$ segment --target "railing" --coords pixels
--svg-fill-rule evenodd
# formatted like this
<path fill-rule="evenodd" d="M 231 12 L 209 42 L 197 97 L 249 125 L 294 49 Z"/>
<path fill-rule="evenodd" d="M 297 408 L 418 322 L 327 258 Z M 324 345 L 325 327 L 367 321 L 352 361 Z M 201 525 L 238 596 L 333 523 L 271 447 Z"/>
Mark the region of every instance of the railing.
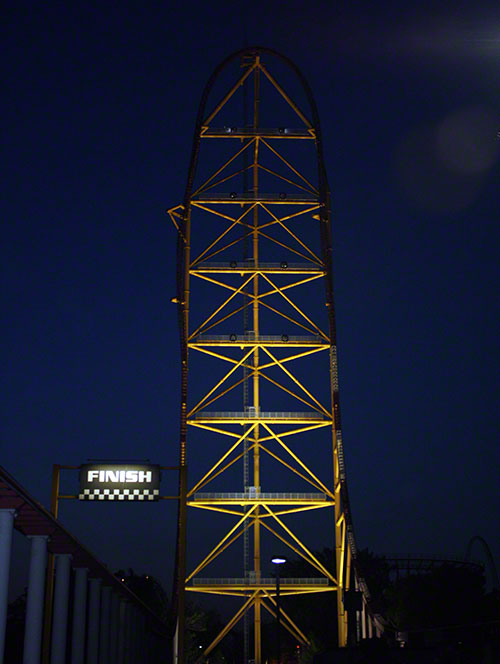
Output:
<path fill-rule="evenodd" d="M 203 419 L 207 418 L 214 419 L 293 419 L 297 420 L 301 419 L 312 420 L 325 420 L 326 418 L 323 413 L 315 412 L 266 412 L 262 411 L 258 412 L 227 411 L 221 412 L 208 412 L 202 411 L 194 414 L 194 419 Z"/>
<path fill-rule="evenodd" d="M 308 130 L 283 127 L 277 128 L 260 128 L 256 129 L 245 127 L 224 127 L 216 128 L 214 127 L 209 129 L 201 134 L 201 138 L 213 135 L 221 136 L 228 135 L 260 136 L 265 135 L 298 137 L 307 137 L 312 138 L 311 134 Z"/>
<path fill-rule="evenodd" d="M 285 271 L 288 269 L 296 269 L 310 271 L 317 271 L 324 272 L 324 268 L 320 265 L 312 263 L 295 263 L 286 261 L 278 262 L 261 262 L 260 260 L 256 266 L 253 259 L 248 259 L 242 261 L 212 262 L 201 262 L 192 266 L 192 269 L 205 269 L 228 268 L 234 269 L 235 273 L 242 269 L 279 269 Z"/>
<path fill-rule="evenodd" d="M 453 554 L 447 554 L 443 553 L 439 554 L 406 554 L 402 553 L 398 554 L 389 554 L 386 553 L 377 555 L 381 560 L 392 561 L 403 561 L 408 562 L 431 561 L 447 563 L 446 562 L 462 564 L 470 564 L 478 566 L 484 566 L 483 562 L 477 559 L 467 559 L 464 557 Z"/>
<path fill-rule="evenodd" d="M 220 335 L 199 335 L 191 341 L 196 343 L 209 342 L 215 342 L 219 341 L 226 342 L 228 341 L 237 343 L 238 342 L 252 341 L 259 342 L 286 342 L 312 343 L 323 344 L 327 343 L 324 338 L 319 335 L 302 335 L 289 335 L 285 334 L 279 335 L 257 335 L 253 332 L 245 332 L 247 333 Z"/>
<path fill-rule="evenodd" d="M 314 501 L 328 500 L 325 493 L 279 493 L 260 492 L 252 495 L 248 492 L 208 493 L 197 492 L 194 495 L 194 501 L 201 500 L 244 500 L 316 500 Z"/>
<path fill-rule="evenodd" d="M 231 578 L 193 578 L 193 585 L 247 585 L 251 586 L 260 585 L 268 585 L 275 586 L 276 582 L 276 578 L 272 577 L 260 578 L 262 579 L 237 577 Z M 329 586 L 329 580 L 325 577 L 297 578 L 292 578 L 280 577 L 280 586 L 293 585 L 312 585 Z"/>
<path fill-rule="evenodd" d="M 216 201 L 233 201 L 236 203 L 242 201 L 269 201 L 317 203 L 318 199 L 317 196 L 306 196 L 293 193 L 289 194 L 284 192 L 278 193 L 264 193 L 256 194 L 252 192 L 240 192 L 212 193 L 208 194 L 202 192 L 192 199 L 195 201 L 199 200 Z"/>

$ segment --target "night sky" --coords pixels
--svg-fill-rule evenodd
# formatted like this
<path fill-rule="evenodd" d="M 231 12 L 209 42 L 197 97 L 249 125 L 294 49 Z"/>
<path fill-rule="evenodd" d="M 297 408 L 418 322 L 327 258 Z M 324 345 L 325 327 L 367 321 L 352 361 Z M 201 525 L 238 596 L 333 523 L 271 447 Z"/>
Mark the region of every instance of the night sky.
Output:
<path fill-rule="evenodd" d="M 3 70 L 2 285 L 3 339 L 1 464 L 41 502 L 49 506 L 52 463 L 81 464 L 89 458 L 148 459 L 165 466 L 178 463 L 179 349 L 176 310 L 170 299 L 175 293 L 175 231 L 164 210 L 182 201 L 197 108 L 204 84 L 223 57 L 249 43 L 277 49 L 296 63 L 311 84 L 322 122 L 326 164 L 333 200 L 334 269 L 344 440 L 350 494 L 358 546 L 380 553 L 464 553 L 467 542 L 476 533 L 486 539 L 500 565 L 498 406 L 498 226 L 500 159 L 500 10 L 497 3 L 435 2 L 376 3 L 263 1 L 241 3 L 44 3 L 8 2 L 3 12 Z M 64 502 L 60 509 L 61 522 L 113 569 L 125 567 L 157 576 L 170 591 L 176 504 L 112 506 Z M 28 569 L 14 565 L 11 593 L 22 591 Z M 63 476 L 63 491 L 77 492 L 76 473 Z M 176 493 L 176 475 L 164 473 L 164 493 Z M 26 561 L 27 543 L 16 535 L 17 559 Z M 333 527 L 323 545 L 332 546 Z"/>

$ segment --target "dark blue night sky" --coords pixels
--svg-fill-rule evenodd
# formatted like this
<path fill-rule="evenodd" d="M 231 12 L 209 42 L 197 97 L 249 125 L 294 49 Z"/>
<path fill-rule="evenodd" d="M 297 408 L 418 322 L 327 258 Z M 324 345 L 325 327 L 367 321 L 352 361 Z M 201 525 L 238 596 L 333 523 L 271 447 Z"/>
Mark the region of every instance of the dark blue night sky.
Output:
<path fill-rule="evenodd" d="M 52 463 L 80 464 L 90 458 L 147 458 L 164 465 L 177 463 L 179 354 L 176 308 L 170 301 L 175 292 L 175 231 L 164 211 L 182 200 L 198 103 L 206 79 L 222 59 L 248 42 L 276 49 L 296 62 L 313 88 L 323 127 L 325 156 L 333 203 L 334 268 L 344 437 L 349 485 L 358 544 L 379 553 L 464 553 L 468 539 L 477 533 L 486 539 L 500 563 L 498 407 L 498 311 L 500 68 L 500 10 L 497 3 L 405 2 L 396 10 L 388 3 L 258 2 L 240 3 L 51 3 L 9 2 L 4 10 L 3 100 L 2 257 L 3 298 L 2 465 L 45 505 L 49 504 Z M 129 567 L 158 576 L 169 589 L 174 543 L 175 504 L 108 506 L 65 502 L 61 507 L 60 520 L 112 568 Z M 13 593 L 23 588 L 25 570 L 13 570 Z M 176 491 L 175 475 L 164 474 L 165 494 Z M 76 475 L 66 474 L 63 487 L 76 492 Z M 26 543 L 15 538 L 21 560 L 26 554 Z"/>

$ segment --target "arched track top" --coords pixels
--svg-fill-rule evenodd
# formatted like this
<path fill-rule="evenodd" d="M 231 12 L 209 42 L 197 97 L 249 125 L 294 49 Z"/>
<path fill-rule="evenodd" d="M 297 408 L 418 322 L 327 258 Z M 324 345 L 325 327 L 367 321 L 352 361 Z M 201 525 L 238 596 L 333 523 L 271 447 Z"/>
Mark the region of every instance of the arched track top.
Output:
<path fill-rule="evenodd" d="M 465 557 L 467 561 L 471 560 L 471 554 L 473 545 L 476 541 L 480 543 L 487 558 L 493 587 L 495 589 L 500 589 L 500 584 L 498 574 L 493 556 L 489 547 L 487 543 L 484 538 L 478 535 L 474 535 L 469 541 L 467 545 Z"/>
<path fill-rule="evenodd" d="M 211 75 L 203 91 L 197 115 L 188 178 L 184 198 L 184 205 L 188 206 L 192 190 L 192 186 L 198 158 L 200 141 L 200 134 L 206 115 L 206 108 L 209 95 L 217 78 L 226 67 L 239 58 L 248 55 L 268 54 L 280 60 L 290 68 L 300 82 L 307 98 L 310 108 L 312 122 L 310 123 L 316 132 L 316 143 L 318 158 L 318 165 L 320 192 L 326 200 L 329 196 L 328 183 L 324 166 L 319 115 L 314 97 L 306 79 L 300 70 L 290 59 L 276 51 L 266 47 L 254 46 L 238 50 L 231 54 L 218 65 Z"/>

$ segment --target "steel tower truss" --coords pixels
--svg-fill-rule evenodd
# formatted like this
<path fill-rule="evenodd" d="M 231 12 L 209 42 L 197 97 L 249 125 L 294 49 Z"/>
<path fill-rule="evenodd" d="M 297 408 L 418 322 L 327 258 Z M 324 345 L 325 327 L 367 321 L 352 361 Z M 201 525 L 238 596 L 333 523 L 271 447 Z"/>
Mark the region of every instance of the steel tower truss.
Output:
<path fill-rule="evenodd" d="M 204 92 L 198 116 L 184 202 L 168 211 L 178 231 L 178 309 L 181 332 L 182 374 L 180 462 L 181 466 L 178 550 L 179 661 L 184 661 L 183 627 L 184 591 L 240 597 L 241 605 L 216 639 L 204 649 L 203 659 L 248 611 L 253 615 L 255 663 L 261 664 L 261 610 L 276 616 L 275 580 L 270 577 L 264 539 L 303 558 L 312 567 L 310 578 L 281 578 L 281 595 L 336 592 L 339 645 L 347 644 L 347 617 L 343 601 L 349 582 L 352 550 L 342 453 L 331 263 L 329 192 L 322 157 L 320 129 L 315 104 L 306 81 L 291 62 L 268 49 L 250 48 L 232 55 L 214 72 Z M 219 516 L 225 528 L 221 536 L 186 569 L 186 507 L 206 514 L 211 525 Z M 305 541 L 311 512 L 332 510 L 327 522 L 335 542 L 336 572 L 326 568 Z M 246 531 L 251 539 L 254 560 L 249 573 L 208 579 L 206 567 L 218 564 Z M 292 72 L 310 109 L 304 111 L 279 82 L 272 71 L 272 62 Z M 212 89 L 230 63 L 240 65 L 239 73 L 212 108 L 208 102 Z M 246 122 L 231 116 L 240 106 L 234 102 L 245 86 L 252 111 Z M 288 613 L 281 612 L 282 625 L 303 645 L 309 641 Z M 239 487 L 235 468 L 243 464 L 248 454 L 251 486 Z M 285 122 L 272 125 L 264 124 L 281 103 Z M 248 407 L 242 407 L 242 384 L 248 381 Z M 247 309 L 247 331 L 243 329 L 243 310 Z M 187 440 L 191 479 L 187 481 Z M 242 260 L 244 241 L 250 249 Z M 198 463 L 205 463 L 204 471 L 198 472 Z M 241 185 L 246 172 L 247 190 Z M 315 445 L 321 452 L 310 454 Z"/>

